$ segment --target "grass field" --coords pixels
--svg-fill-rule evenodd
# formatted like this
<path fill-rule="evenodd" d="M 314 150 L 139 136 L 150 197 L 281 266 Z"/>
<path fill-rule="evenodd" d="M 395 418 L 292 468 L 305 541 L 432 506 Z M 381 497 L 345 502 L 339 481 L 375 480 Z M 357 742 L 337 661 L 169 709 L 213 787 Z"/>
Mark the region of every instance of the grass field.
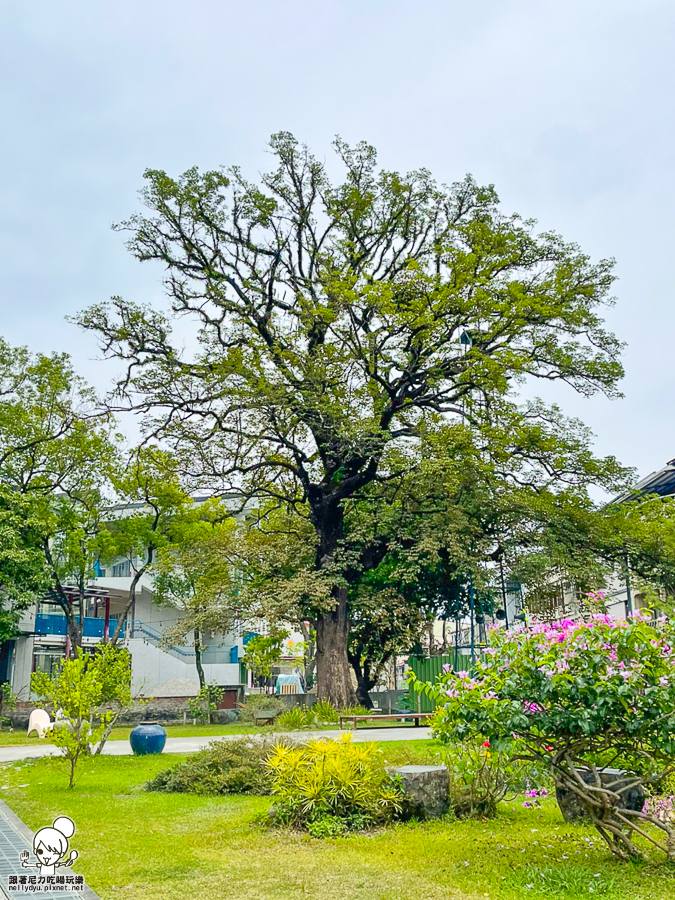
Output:
<path fill-rule="evenodd" d="M 256 726 L 235 723 L 231 725 L 166 725 L 167 737 L 216 737 L 231 734 L 263 733 L 278 730 L 278 726 L 273 727 L 269 726 L 256 727 Z M 9 746 L 39 745 L 43 743 L 49 743 L 48 739 L 43 740 L 33 735 L 27 737 L 24 729 L 10 731 L 6 728 L 0 728 L 0 747 Z M 128 740 L 133 726 L 126 726 L 114 728 L 109 739 L 114 740 Z M 307 729 L 299 729 L 298 733 L 309 730 L 338 730 L 338 725 L 321 724 Z M 392 721 L 382 723 L 374 722 L 368 724 L 369 729 L 392 727 Z M 364 730 L 363 726 L 358 730 Z"/>
<path fill-rule="evenodd" d="M 84 761 L 74 790 L 67 791 L 65 765 L 61 760 L 45 759 L 0 767 L 0 787 L 3 798 L 32 829 L 51 823 L 57 814 L 69 814 L 78 825 L 72 844 L 82 855 L 76 867 L 104 900 L 176 900 L 190 897 L 247 900 L 445 900 L 451 898 L 505 900 L 605 897 L 609 900 L 670 900 L 675 893 L 675 868 L 652 864 L 621 864 L 611 859 L 591 828 L 565 825 L 553 801 L 540 810 L 524 810 L 519 802 L 504 806 L 497 821 L 446 821 L 399 825 L 364 835 L 321 841 L 303 835 L 265 830 L 254 819 L 270 806 L 270 798 L 242 797 L 211 798 L 144 793 L 143 783 L 165 766 L 177 763 L 182 757 L 101 757 Z M 403 745 L 383 745 L 384 752 L 399 760 L 406 750 Z"/>
<path fill-rule="evenodd" d="M 228 734 L 244 734 L 260 731 L 257 727 L 236 724 L 230 725 L 171 725 L 166 727 L 167 737 L 206 737 L 211 736 L 216 737 Z M 6 729 L 0 729 L 0 747 L 7 746 L 36 745 L 49 743 L 49 739 L 41 739 L 33 735 L 26 737 L 25 729 L 10 731 Z M 113 728 L 109 740 L 128 740 L 133 726 Z"/>

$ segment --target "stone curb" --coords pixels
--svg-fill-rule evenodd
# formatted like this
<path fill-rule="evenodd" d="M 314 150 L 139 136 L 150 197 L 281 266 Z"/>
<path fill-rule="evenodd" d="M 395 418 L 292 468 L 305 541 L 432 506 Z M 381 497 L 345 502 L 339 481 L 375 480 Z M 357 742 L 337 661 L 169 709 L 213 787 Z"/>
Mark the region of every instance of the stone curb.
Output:
<path fill-rule="evenodd" d="M 0 810 L 19 834 L 26 840 L 29 848 L 33 847 L 33 838 L 34 832 L 29 829 L 25 824 L 11 809 L 5 802 L 0 800 Z M 102 900 L 85 882 L 84 890 L 75 892 L 59 892 L 65 898 L 85 898 L 85 900 Z M 13 892 L 9 896 L 0 885 L 0 893 L 9 900 L 23 896 L 26 896 L 23 893 Z M 17 861 L 17 875 L 23 871 Z M 39 898 L 40 894 L 38 893 L 34 895 Z"/>

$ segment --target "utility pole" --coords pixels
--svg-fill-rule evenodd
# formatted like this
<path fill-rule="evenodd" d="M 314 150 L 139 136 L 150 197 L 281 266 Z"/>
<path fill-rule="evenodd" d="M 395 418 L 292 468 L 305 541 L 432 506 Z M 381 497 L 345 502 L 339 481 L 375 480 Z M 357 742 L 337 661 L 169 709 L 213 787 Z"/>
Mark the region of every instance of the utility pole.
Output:
<path fill-rule="evenodd" d="M 506 587 L 503 560 L 503 556 L 500 556 L 499 562 L 500 570 L 500 575 L 503 605 L 505 626 L 506 631 L 509 628 Z"/>
<path fill-rule="evenodd" d="M 629 557 L 626 551 L 624 555 L 626 590 L 626 600 L 625 604 L 626 616 L 628 619 L 633 610 L 632 594 L 630 576 Z"/>
<path fill-rule="evenodd" d="M 471 643 L 471 660 L 472 670 L 475 663 L 475 613 L 474 590 L 472 577 L 470 574 L 469 579 L 469 590 L 470 612 L 470 621 L 471 635 L 470 639 Z"/>

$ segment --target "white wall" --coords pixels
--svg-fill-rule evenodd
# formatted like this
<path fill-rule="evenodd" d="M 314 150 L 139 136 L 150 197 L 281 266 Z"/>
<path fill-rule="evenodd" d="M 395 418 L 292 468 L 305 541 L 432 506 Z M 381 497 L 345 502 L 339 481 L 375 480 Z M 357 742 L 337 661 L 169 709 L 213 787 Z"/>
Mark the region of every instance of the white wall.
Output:
<path fill-rule="evenodd" d="M 173 626 L 180 616 L 179 610 L 169 606 L 160 606 L 152 602 L 152 594 L 148 591 L 144 590 L 137 594 L 134 618 L 135 618 L 161 631 Z"/>
<path fill-rule="evenodd" d="M 195 695 L 200 687 L 194 660 L 184 661 L 139 638 L 135 638 L 126 642 L 132 658 L 132 692 L 146 696 L 162 696 L 161 685 L 175 679 L 187 680 L 193 684 Z M 240 670 L 238 664 L 208 664 L 203 666 L 207 683 L 213 683 L 223 686 L 237 686 L 240 682 Z"/>
<path fill-rule="evenodd" d="M 28 700 L 30 697 L 30 685 L 32 665 L 34 638 L 30 637 L 20 637 L 16 639 L 14 651 L 13 672 L 11 676 L 12 688 L 15 692 L 20 700 Z"/>

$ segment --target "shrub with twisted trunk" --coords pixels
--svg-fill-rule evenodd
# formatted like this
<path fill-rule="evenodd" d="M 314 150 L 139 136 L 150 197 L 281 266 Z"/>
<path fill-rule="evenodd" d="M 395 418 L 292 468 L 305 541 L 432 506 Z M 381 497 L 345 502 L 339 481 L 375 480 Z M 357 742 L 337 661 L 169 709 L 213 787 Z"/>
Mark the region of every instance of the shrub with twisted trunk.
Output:
<path fill-rule="evenodd" d="M 675 769 L 675 625 L 639 612 L 624 622 L 599 613 L 586 621 L 523 625 L 510 631 L 492 630 L 489 644 L 472 673 L 444 671 L 434 685 L 413 680 L 415 689 L 424 691 L 439 703 L 433 723 L 437 735 L 446 740 L 484 737 L 495 751 L 517 747 L 513 755 L 544 762 L 550 767 L 557 789 L 574 794 L 613 853 L 622 858 L 639 857 L 638 836 L 675 861 L 675 828 L 670 820 L 655 815 L 648 805 L 640 810 L 630 808 L 627 797 L 632 787 L 655 788 Z M 608 779 L 606 769 L 621 768 L 620 776 Z"/>

